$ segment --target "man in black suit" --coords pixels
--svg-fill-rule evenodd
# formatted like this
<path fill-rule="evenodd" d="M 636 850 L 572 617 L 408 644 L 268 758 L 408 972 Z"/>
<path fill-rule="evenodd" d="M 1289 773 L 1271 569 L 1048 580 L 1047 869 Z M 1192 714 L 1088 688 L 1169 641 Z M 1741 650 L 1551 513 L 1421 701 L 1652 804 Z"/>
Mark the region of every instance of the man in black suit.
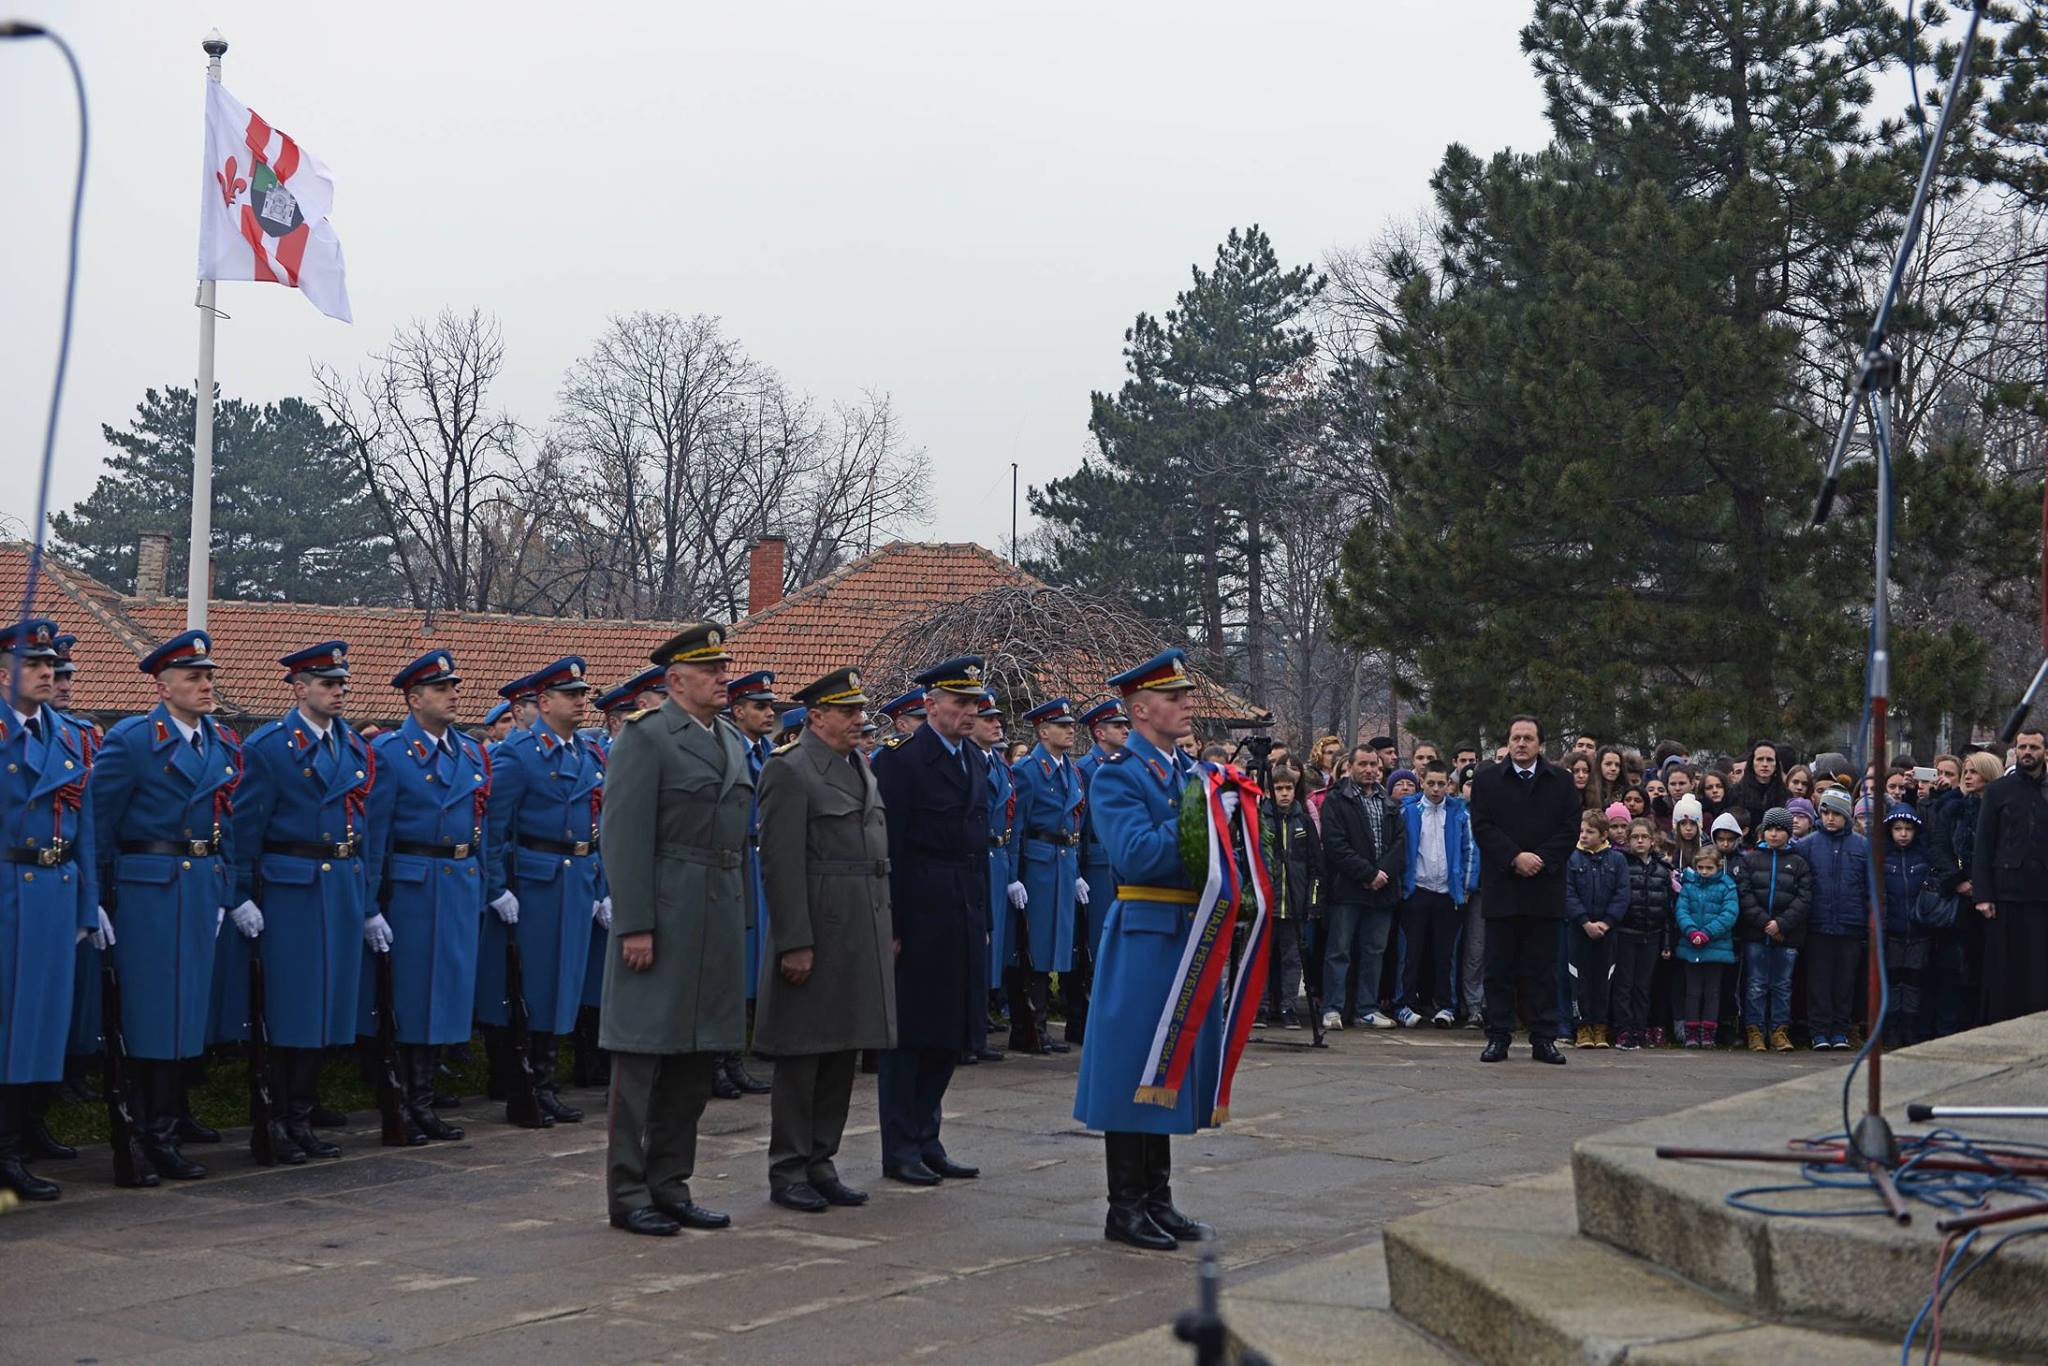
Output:
<path fill-rule="evenodd" d="M 963 656 L 927 669 L 913 680 L 925 688 L 926 725 L 873 758 L 873 771 L 886 812 L 893 928 L 899 946 L 894 967 L 898 1045 L 880 1055 L 878 1090 L 884 1176 L 923 1187 L 979 1175 L 978 1168 L 951 1160 L 939 1139 L 942 1099 L 960 1056 L 984 1047 L 987 1027 L 987 956 L 989 951 L 987 763 L 966 741 L 984 692 L 983 660 Z"/>
<path fill-rule="evenodd" d="M 2014 770 L 1986 787 L 1977 821 L 1971 882 L 1976 911 L 1986 919 L 1985 951 L 1986 1017 L 1993 1023 L 2048 1008 L 2048 756 L 2041 727 L 2029 726 L 2017 735 Z"/>
<path fill-rule="evenodd" d="M 1554 1043 L 1558 1030 L 1559 927 L 1566 915 L 1565 872 L 1578 835 L 1581 800 L 1568 772 L 1542 759 L 1543 726 L 1534 716 L 1519 715 L 1510 722 L 1507 759 L 1481 770 L 1473 780 L 1470 810 L 1474 840 L 1480 852 L 1483 915 L 1485 919 L 1485 1024 L 1488 1042 L 1480 1060 L 1495 1063 L 1506 1058 L 1515 1023 L 1517 990 L 1535 1060 L 1562 1065 L 1566 1060 Z"/>

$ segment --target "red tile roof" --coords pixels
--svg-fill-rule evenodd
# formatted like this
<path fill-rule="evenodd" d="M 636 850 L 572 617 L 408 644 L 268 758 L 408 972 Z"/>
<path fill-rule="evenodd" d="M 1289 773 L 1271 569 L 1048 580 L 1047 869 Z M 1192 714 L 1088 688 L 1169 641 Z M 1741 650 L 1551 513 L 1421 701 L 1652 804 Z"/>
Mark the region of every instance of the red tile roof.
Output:
<path fill-rule="evenodd" d="M 214 600 L 208 610 L 224 715 L 268 718 L 288 704 L 278 657 L 330 637 L 348 641 L 358 686 L 353 714 L 360 722 L 390 722 L 402 714 L 387 682 L 401 667 L 431 649 L 448 649 L 467 680 L 466 719 L 480 719 L 501 685 L 567 653 L 581 654 L 594 685 L 607 688 L 646 667 L 649 651 L 679 629 L 682 623 L 437 612 L 429 625 L 416 610 Z M 869 553 L 736 624 L 729 641 L 737 671 L 774 670 L 785 696 L 830 669 L 851 663 L 865 665 L 888 634 L 908 620 L 997 587 L 1042 587 L 1034 577 L 976 544 L 895 542 Z M 183 600 L 128 597 L 46 556 L 33 614 L 52 617 L 78 637 L 73 709 L 101 714 L 136 713 L 155 704 L 155 687 L 136 665 L 155 645 L 185 628 Z M 17 611 L 25 583 L 29 547 L 19 542 L 0 544 L 0 617 Z M 1200 710 L 1213 716 L 1250 710 L 1242 701 L 1211 685 Z"/>

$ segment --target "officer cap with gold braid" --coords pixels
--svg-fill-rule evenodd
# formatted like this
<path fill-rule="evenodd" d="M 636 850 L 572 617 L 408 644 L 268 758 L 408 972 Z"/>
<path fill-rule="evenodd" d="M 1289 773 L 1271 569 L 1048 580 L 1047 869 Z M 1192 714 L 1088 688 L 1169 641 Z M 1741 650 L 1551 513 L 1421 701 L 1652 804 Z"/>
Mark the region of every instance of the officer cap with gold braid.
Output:
<path fill-rule="evenodd" d="M 914 676 L 912 681 L 928 690 L 935 690 L 965 695 L 978 700 L 987 685 L 983 676 L 985 661 L 981 656 L 968 655 L 954 658 L 933 666 Z"/>
<path fill-rule="evenodd" d="M 1160 653 L 1144 663 L 1109 678 L 1106 683 L 1127 698 L 1141 691 L 1183 691 L 1195 688 L 1197 683 L 1187 674 L 1185 651 L 1179 648 L 1172 648 Z"/>
<path fill-rule="evenodd" d="M 733 658 L 724 647 L 728 631 L 721 623 L 706 620 L 686 628 L 650 653 L 651 662 L 663 666 L 708 664 L 727 661 Z"/>
<path fill-rule="evenodd" d="M 870 700 L 864 691 L 861 675 L 856 668 L 846 667 L 828 673 L 794 694 L 795 700 L 806 708 L 822 706 L 863 706 Z"/>

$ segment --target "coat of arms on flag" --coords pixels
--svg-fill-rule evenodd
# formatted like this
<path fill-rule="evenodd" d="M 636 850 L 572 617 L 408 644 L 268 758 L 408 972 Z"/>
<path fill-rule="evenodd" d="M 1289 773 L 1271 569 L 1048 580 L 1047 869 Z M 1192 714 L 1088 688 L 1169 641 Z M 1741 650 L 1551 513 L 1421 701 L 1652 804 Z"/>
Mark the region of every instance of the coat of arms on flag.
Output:
<path fill-rule="evenodd" d="M 205 280 L 250 280 L 276 282 L 298 289 L 324 314 L 352 322 L 341 246 L 327 218 L 332 205 L 334 180 L 326 165 L 232 96 L 219 81 L 208 81 L 206 125 L 207 170 L 203 186 L 198 278 Z"/>

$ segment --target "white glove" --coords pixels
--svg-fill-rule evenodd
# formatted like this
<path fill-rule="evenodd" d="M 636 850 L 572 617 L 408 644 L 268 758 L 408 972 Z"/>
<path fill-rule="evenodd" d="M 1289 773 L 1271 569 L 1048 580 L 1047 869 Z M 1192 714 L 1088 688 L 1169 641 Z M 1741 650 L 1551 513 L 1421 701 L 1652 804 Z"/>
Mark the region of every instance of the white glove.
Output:
<path fill-rule="evenodd" d="M 1007 885 L 1007 894 L 1010 905 L 1016 909 L 1024 909 L 1027 903 L 1028 896 L 1025 886 L 1019 881 L 1013 881 Z"/>
<path fill-rule="evenodd" d="M 608 896 L 593 903 L 593 918 L 602 927 L 607 930 L 612 926 L 612 899 Z"/>
<path fill-rule="evenodd" d="M 497 898 L 488 904 L 505 925 L 515 925 L 519 917 L 519 903 L 513 892 L 508 889 Z"/>
<path fill-rule="evenodd" d="M 217 913 L 215 937 L 217 940 L 223 923 L 227 914 L 227 910 L 225 907 L 217 908 Z"/>
<path fill-rule="evenodd" d="M 112 948 L 116 941 L 114 929 L 110 919 L 103 908 L 96 908 L 99 929 L 87 932 L 95 948 L 103 950 Z"/>
<path fill-rule="evenodd" d="M 1077 903 L 1082 906 L 1087 906 L 1089 902 L 1089 889 L 1085 878 L 1077 878 L 1075 888 Z"/>
<path fill-rule="evenodd" d="M 264 927 L 264 921 L 260 908 L 252 901 L 246 900 L 231 911 L 230 916 L 239 932 L 248 938 L 253 939 L 260 935 Z"/>
<path fill-rule="evenodd" d="M 388 953 L 393 941 L 393 933 L 385 917 L 379 912 L 366 921 L 364 925 L 364 938 L 367 946 L 373 953 Z"/>

